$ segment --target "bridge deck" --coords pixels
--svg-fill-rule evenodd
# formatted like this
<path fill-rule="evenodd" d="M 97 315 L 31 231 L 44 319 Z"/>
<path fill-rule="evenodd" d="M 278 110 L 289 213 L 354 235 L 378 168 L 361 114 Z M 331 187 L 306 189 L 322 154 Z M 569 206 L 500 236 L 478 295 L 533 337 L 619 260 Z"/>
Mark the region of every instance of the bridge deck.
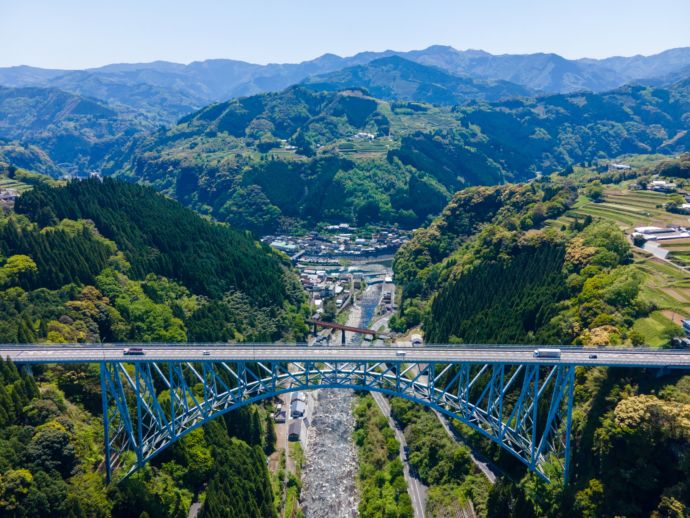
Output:
<path fill-rule="evenodd" d="M 126 363 L 157 361 L 190 362 L 238 361 L 347 362 L 459 363 L 496 364 L 523 364 L 682 368 L 690 368 L 690 350 L 601 348 L 597 349 L 574 348 L 561 348 L 563 356 L 559 359 L 533 357 L 534 347 L 463 346 L 385 347 L 355 347 L 349 346 L 309 347 L 290 345 L 282 345 L 172 344 L 125 344 L 121 345 L 106 344 L 102 345 L 31 346 L 23 345 L 0 345 L 0 355 L 20 364 L 121 362 Z M 144 347 L 145 355 L 123 355 L 123 347 Z M 590 354 L 596 354 L 597 358 L 590 358 Z"/>

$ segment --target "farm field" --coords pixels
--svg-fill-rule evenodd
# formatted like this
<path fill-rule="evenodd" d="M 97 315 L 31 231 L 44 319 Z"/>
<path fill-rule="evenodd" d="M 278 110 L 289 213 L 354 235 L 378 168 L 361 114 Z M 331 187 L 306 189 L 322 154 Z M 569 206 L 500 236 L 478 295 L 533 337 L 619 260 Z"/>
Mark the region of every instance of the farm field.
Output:
<path fill-rule="evenodd" d="M 588 202 L 575 210 L 574 214 L 582 216 L 588 215 L 611 221 L 624 230 L 628 231 L 637 226 L 656 226 L 679 225 L 686 226 L 689 222 L 688 216 L 670 213 L 665 210 L 663 206 L 669 195 L 647 191 L 631 191 L 619 189 L 609 189 L 605 191 L 604 201 L 600 203 Z"/>
<path fill-rule="evenodd" d="M 397 143 L 395 143 L 389 139 L 363 140 L 348 141 L 338 144 L 337 148 L 338 152 L 352 157 L 361 158 L 373 158 L 377 156 L 385 156 L 388 151 L 394 147 L 397 147 Z"/>
<path fill-rule="evenodd" d="M 31 189 L 31 186 L 25 183 L 9 178 L 4 175 L 0 175 L 0 189 L 14 189 L 21 193 Z"/>
<path fill-rule="evenodd" d="M 690 273 L 641 251 L 636 250 L 634 254 L 634 265 L 643 275 L 641 298 L 644 302 L 653 304 L 657 309 L 648 316 L 637 320 L 633 328 L 637 332 L 644 338 L 645 344 L 656 347 L 665 345 L 672 336 L 678 334 L 681 321 L 686 318 L 690 318 Z"/>
<path fill-rule="evenodd" d="M 643 275 L 641 299 L 645 302 L 653 304 L 656 309 L 648 316 L 637 320 L 632 329 L 641 335 L 646 345 L 657 347 L 667 344 L 670 338 L 680 333 L 680 326 L 683 319 L 690 318 L 690 272 L 684 270 L 683 266 L 690 266 L 690 238 L 681 240 L 663 241 L 659 242 L 660 246 L 669 252 L 668 258 L 673 260 L 677 266 L 654 256 L 637 248 L 634 249 L 634 267 Z M 582 220 L 588 216 L 614 223 L 629 235 L 634 227 L 645 226 L 690 225 L 688 216 L 669 213 L 663 207 L 668 195 L 646 191 L 629 191 L 624 183 L 619 186 L 610 186 L 605 190 L 603 203 L 595 203 L 586 198 L 580 198 L 572 209 L 557 219 L 549 221 L 547 225 L 557 228 L 566 227 L 577 220 Z"/>

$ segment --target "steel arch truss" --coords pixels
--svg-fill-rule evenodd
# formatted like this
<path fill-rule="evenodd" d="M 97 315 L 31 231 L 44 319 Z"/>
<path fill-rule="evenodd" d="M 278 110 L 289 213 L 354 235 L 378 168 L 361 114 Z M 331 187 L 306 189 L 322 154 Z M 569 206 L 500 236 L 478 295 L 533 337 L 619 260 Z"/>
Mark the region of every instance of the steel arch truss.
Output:
<path fill-rule="evenodd" d="M 570 452 L 569 443 L 574 382 L 574 365 L 444 363 L 438 364 L 407 364 L 403 362 L 324 362 L 310 361 L 288 362 L 159 362 L 130 360 L 132 363 L 106 362 L 101 364 L 101 378 L 105 441 L 105 468 L 109 480 L 115 470 L 130 474 L 185 434 L 215 417 L 244 405 L 291 391 L 321 388 L 338 388 L 375 391 L 406 398 L 437 410 L 462 422 L 495 442 L 518 458 L 542 478 L 549 480 L 545 467 L 548 462 L 557 461 L 567 476 Z"/>

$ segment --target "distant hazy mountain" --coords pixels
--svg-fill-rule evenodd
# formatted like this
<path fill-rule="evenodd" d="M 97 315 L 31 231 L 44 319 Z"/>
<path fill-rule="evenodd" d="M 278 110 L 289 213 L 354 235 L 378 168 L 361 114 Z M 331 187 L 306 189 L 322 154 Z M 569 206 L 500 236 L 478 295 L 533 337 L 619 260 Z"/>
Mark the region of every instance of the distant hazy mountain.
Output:
<path fill-rule="evenodd" d="M 436 66 L 455 74 L 479 78 L 510 81 L 544 93 L 566 93 L 585 90 L 597 92 L 612 89 L 634 81 L 672 73 L 690 65 L 690 48 L 673 49 L 651 56 L 615 57 L 598 60 L 592 59 L 568 60 L 556 54 L 541 53 L 521 55 L 493 55 L 480 50 L 459 51 L 447 46 L 433 46 L 420 51 L 412 51 L 402 55 L 407 58 L 424 64 Z"/>
<path fill-rule="evenodd" d="M 132 136 L 140 131 L 154 129 L 148 122 L 137 113 L 119 111 L 98 100 L 65 92 L 54 88 L 10 88 L 0 87 L 0 139 L 4 139 L 2 155 L 17 157 L 11 160 L 34 170 L 56 174 L 55 165 L 60 166 L 60 172 L 85 172 L 92 168 L 102 168 L 110 152 L 117 148 L 119 155 Z M 42 152 L 36 153 L 35 146 Z"/>
<path fill-rule="evenodd" d="M 232 60 L 208 60 L 184 65 L 160 61 L 142 64 L 116 64 L 80 71 L 59 71 L 22 67 L 0 68 L 0 85 L 55 87 L 68 92 L 94 97 L 110 103 L 137 110 L 145 114 L 154 122 L 174 122 L 182 115 L 196 110 L 210 103 L 271 91 L 277 91 L 301 81 L 310 75 L 325 73 L 345 67 L 349 62 L 343 58 L 332 55 L 325 55 L 317 59 L 297 64 L 271 64 L 263 66 Z"/>
<path fill-rule="evenodd" d="M 529 95 L 532 93 L 529 89 L 517 84 L 506 81 L 480 80 L 450 74 L 439 68 L 420 64 L 397 56 L 390 56 L 372 61 L 365 65 L 359 65 L 327 74 L 308 77 L 303 84 L 310 88 L 327 91 L 335 91 L 354 87 L 366 89 L 373 96 L 388 100 L 417 101 L 449 105 L 464 104 L 472 100 L 495 101 Z"/>
<path fill-rule="evenodd" d="M 630 57 L 612 57 L 599 60 L 585 59 L 578 60 L 579 63 L 601 67 L 615 72 L 626 78 L 629 81 L 649 78 L 671 74 L 685 68 L 686 72 L 690 66 L 690 48 L 675 48 L 650 56 L 644 56 L 638 55 Z"/>
<path fill-rule="evenodd" d="M 13 87 L 32 86 L 44 83 L 56 77 L 64 74 L 69 71 L 56 69 L 45 69 L 22 65 L 19 66 L 0 68 L 0 84 L 4 86 Z"/>
<path fill-rule="evenodd" d="M 503 55 L 494 55 L 481 51 L 458 51 L 450 47 L 433 46 L 421 52 L 413 52 L 407 57 L 424 64 L 440 67 L 454 74 L 486 79 L 510 81 L 542 93 L 567 93 L 580 90 L 602 91 L 626 84 L 627 80 L 617 75 L 608 73 L 599 66 L 583 64 L 577 61 L 568 60 L 555 54 Z"/>
<path fill-rule="evenodd" d="M 80 71 L 49 70 L 25 66 L 0 68 L 0 85 L 56 87 L 69 92 L 98 98 L 112 104 L 143 111 L 153 122 L 170 122 L 209 103 L 281 89 L 303 81 L 310 76 L 321 75 L 368 63 L 390 56 L 397 56 L 424 65 L 440 68 L 449 74 L 487 81 L 508 81 L 541 93 L 568 93 L 581 90 L 604 91 L 629 83 L 677 73 L 690 65 L 690 48 L 673 49 L 651 56 L 615 57 L 599 60 L 591 59 L 569 60 L 554 54 L 494 55 L 478 50 L 459 51 L 447 46 L 433 46 L 423 50 L 404 52 L 366 52 L 345 58 L 330 54 L 296 64 L 279 64 L 257 65 L 241 61 L 220 59 L 201 61 L 185 65 L 161 61 L 138 64 L 116 64 Z"/>
<path fill-rule="evenodd" d="M 662 87 L 672 87 L 678 83 L 686 81 L 690 79 L 690 64 L 678 70 L 663 75 L 650 78 L 645 78 L 634 81 L 635 84 L 639 84 Z"/>

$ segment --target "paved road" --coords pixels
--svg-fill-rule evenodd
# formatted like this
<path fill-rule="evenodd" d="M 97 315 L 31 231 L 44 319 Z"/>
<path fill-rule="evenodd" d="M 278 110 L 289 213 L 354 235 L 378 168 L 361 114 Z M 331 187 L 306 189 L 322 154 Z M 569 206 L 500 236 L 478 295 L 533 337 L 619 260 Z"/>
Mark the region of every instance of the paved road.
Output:
<path fill-rule="evenodd" d="M 416 518 L 424 518 L 425 514 L 426 498 L 427 487 L 418 479 L 410 473 L 409 465 L 404 456 L 404 450 L 407 445 L 404 435 L 401 430 L 397 427 L 395 422 L 391 416 L 391 410 L 387 400 L 382 394 L 372 391 L 372 395 L 382 413 L 387 417 L 390 427 L 394 430 L 395 435 L 401 446 L 400 451 L 400 457 L 404 467 L 404 475 L 406 480 L 414 511 Z"/>
<path fill-rule="evenodd" d="M 200 512 L 202 507 L 202 503 L 198 502 L 194 502 L 190 507 L 188 514 L 188 518 L 196 518 Z"/>
<path fill-rule="evenodd" d="M 497 478 L 498 472 L 496 467 L 480 454 L 475 451 L 467 444 L 464 441 L 451 424 L 446 416 L 437 411 L 434 411 L 438 419 L 441 423 L 444 429 L 451 439 L 469 448 L 472 460 L 475 465 L 485 476 L 491 484 L 494 484 Z"/>
<path fill-rule="evenodd" d="M 409 348 L 335 346 L 327 347 L 303 347 L 292 345 L 243 344 L 239 345 L 167 344 L 163 345 L 141 344 L 105 345 L 70 345 L 62 346 L 0 345 L 0 356 L 22 364 L 61 363 L 93 363 L 107 361 L 133 362 L 146 361 L 272 361 L 363 362 L 446 363 L 462 362 L 486 364 L 506 363 L 511 364 L 575 365 L 598 366 L 661 367 L 690 369 L 690 350 L 602 348 L 598 349 L 562 348 L 562 355 L 560 359 L 533 357 L 534 347 L 502 346 L 430 346 Z M 142 346 L 145 350 L 145 356 L 123 355 L 123 347 Z"/>

